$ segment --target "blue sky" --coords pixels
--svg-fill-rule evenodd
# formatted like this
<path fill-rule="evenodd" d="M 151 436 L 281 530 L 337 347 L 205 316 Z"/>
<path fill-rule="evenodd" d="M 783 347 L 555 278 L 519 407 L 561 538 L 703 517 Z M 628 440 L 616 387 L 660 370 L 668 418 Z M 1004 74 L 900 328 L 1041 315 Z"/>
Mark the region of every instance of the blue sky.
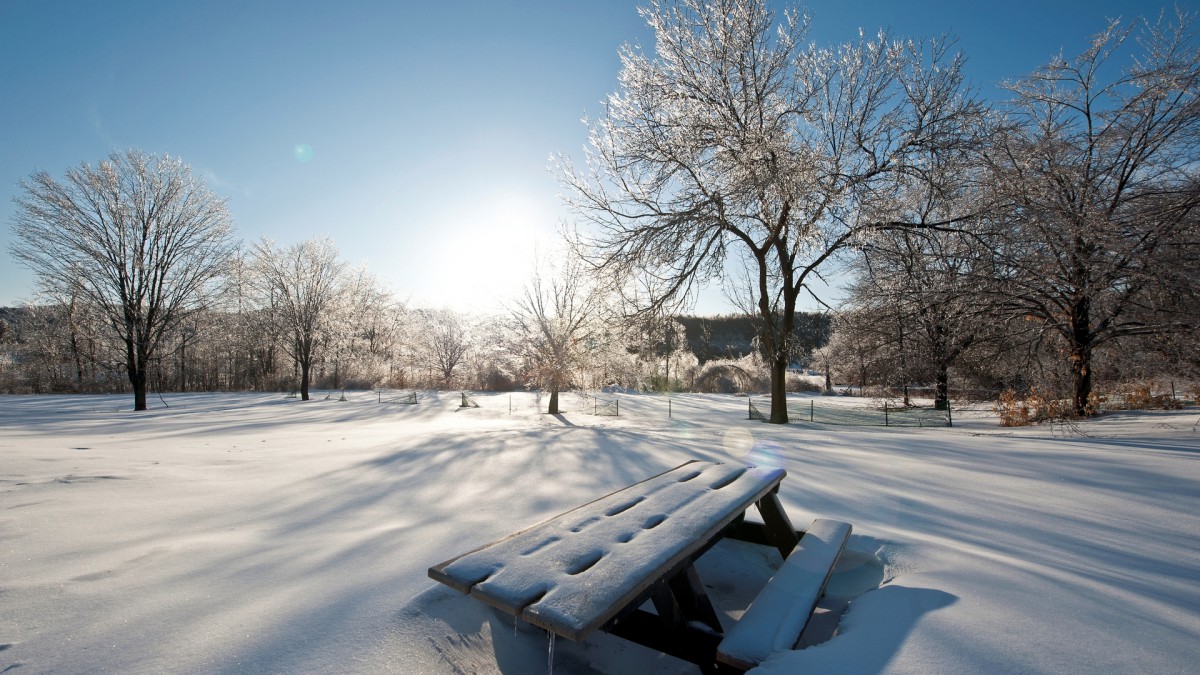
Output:
<path fill-rule="evenodd" d="M 618 47 L 625 42 L 653 43 L 631 0 L 576 0 L 423 2 L 225 2 L 0 0 L 0 307 L 32 298 L 33 277 L 8 257 L 13 200 L 21 179 L 43 168 L 58 177 L 69 167 L 102 159 L 112 151 L 130 148 L 182 157 L 219 195 L 226 196 L 240 236 L 249 243 L 264 235 L 284 244 L 329 234 L 348 261 L 364 262 L 402 297 L 423 305 L 486 310 L 527 279 L 533 239 L 553 240 L 556 222 L 569 216 L 557 200 L 558 185 L 547 167 L 554 152 L 580 156 L 587 136 L 581 117 L 602 115 L 602 99 L 616 87 Z M 955 2 L 814 0 L 806 5 L 813 17 L 811 40 L 828 46 L 885 26 L 904 36 L 955 34 L 968 57 L 968 73 L 985 95 L 997 95 L 996 81 L 1022 76 L 1060 51 L 1076 54 L 1111 15 L 1132 18 L 1175 6 L 1158 0 Z M 714 314 L 731 310 L 718 291 L 705 293 L 695 311 Z M 1193 11 L 1200 0 L 1181 4 Z"/>

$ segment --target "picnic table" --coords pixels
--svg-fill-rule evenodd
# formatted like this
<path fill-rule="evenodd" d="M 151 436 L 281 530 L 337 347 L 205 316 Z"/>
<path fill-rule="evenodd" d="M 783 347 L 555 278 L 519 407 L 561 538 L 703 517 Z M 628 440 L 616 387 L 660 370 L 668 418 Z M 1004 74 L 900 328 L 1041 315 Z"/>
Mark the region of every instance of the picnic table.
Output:
<path fill-rule="evenodd" d="M 806 533 L 794 529 L 777 495 L 785 469 L 691 461 L 430 568 L 429 577 L 555 635 L 579 642 L 599 629 L 692 662 L 704 672 L 740 671 L 757 664 L 773 651 L 795 644 L 822 591 L 850 532 L 849 524 L 818 520 Z M 727 635 L 695 569 L 693 562 L 726 536 L 775 547 L 785 560 L 782 568 Z M 764 522 L 747 521 L 744 514 L 755 505 Z M 642 608 L 650 600 L 654 613 Z"/>

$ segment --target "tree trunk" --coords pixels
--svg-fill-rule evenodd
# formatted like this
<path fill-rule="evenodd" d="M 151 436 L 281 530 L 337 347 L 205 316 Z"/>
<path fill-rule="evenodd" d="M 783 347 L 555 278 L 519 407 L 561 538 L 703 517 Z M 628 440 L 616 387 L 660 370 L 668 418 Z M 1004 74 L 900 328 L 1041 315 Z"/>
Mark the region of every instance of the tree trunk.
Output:
<path fill-rule="evenodd" d="M 309 390 L 311 365 L 306 360 L 300 363 L 301 373 L 301 381 L 300 385 L 301 401 L 309 401 Z"/>
<path fill-rule="evenodd" d="M 144 372 L 138 372 L 131 369 L 129 376 L 134 395 L 134 411 L 143 411 L 147 410 L 147 378 Z"/>
<path fill-rule="evenodd" d="M 559 393 L 557 385 L 551 388 L 548 410 L 548 414 L 559 414 Z"/>
<path fill-rule="evenodd" d="M 944 364 L 940 364 L 936 372 L 935 402 L 934 406 L 936 410 L 949 410 L 948 389 L 948 369 Z"/>
<path fill-rule="evenodd" d="M 84 377 L 84 368 L 78 342 L 78 327 L 75 320 L 76 310 L 76 302 L 73 296 L 71 302 L 68 308 L 68 326 L 70 334 L 70 338 L 69 343 L 76 370 L 76 391 L 81 390 Z"/>
<path fill-rule="evenodd" d="M 125 340 L 126 358 L 126 368 L 128 376 L 134 395 L 134 411 L 147 411 L 147 384 L 146 367 L 147 357 L 136 344 L 133 337 L 127 336 Z"/>
<path fill-rule="evenodd" d="M 1082 417 L 1088 415 L 1088 403 L 1092 390 L 1092 374 L 1091 370 L 1092 340 L 1090 329 L 1090 302 L 1085 298 L 1075 302 L 1072 308 L 1071 333 L 1068 339 L 1069 347 L 1069 358 L 1072 374 L 1072 411 L 1075 416 Z"/>
<path fill-rule="evenodd" d="M 1074 343 L 1070 348 L 1070 359 L 1072 374 L 1072 410 L 1075 416 L 1082 417 L 1088 415 L 1088 404 L 1092 389 L 1092 376 L 1090 364 L 1091 358 L 1091 350 L 1090 345 Z"/>
<path fill-rule="evenodd" d="M 786 374 L 788 363 L 787 355 L 775 357 L 771 363 L 771 412 L 769 422 L 775 424 L 788 424 L 788 417 L 786 391 Z"/>
<path fill-rule="evenodd" d="M 181 340 L 180 347 L 179 372 L 179 388 L 181 392 L 186 392 L 188 384 L 187 379 L 187 367 L 186 354 L 187 340 L 185 335 Z"/>
<path fill-rule="evenodd" d="M 145 366 L 136 361 L 129 363 L 128 372 L 128 376 L 134 395 L 134 411 L 143 411 L 147 410 L 147 394 L 148 380 Z"/>

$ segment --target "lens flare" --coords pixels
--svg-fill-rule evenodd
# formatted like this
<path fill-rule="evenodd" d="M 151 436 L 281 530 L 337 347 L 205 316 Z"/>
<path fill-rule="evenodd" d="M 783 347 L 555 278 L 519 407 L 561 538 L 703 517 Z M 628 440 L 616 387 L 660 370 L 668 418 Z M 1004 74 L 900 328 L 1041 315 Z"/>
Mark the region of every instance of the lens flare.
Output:
<path fill-rule="evenodd" d="M 722 444 L 726 452 L 730 455 L 740 460 L 745 458 L 750 452 L 754 444 L 754 439 L 751 433 L 746 429 L 739 427 L 735 427 L 725 432 L 722 439 Z"/>
<path fill-rule="evenodd" d="M 770 441 L 757 441 L 750 449 L 744 459 L 749 464 L 762 467 L 780 468 L 784 468 L 785 462 L 783 455 L 783 448 L 778 443 Z"/>
<path fill-rule="evenodd" d="M 297 144 L 293 149 L 293 155 L 297 162 L 308 163 L 313 157 L 313 148 L 307 144 Z"/>

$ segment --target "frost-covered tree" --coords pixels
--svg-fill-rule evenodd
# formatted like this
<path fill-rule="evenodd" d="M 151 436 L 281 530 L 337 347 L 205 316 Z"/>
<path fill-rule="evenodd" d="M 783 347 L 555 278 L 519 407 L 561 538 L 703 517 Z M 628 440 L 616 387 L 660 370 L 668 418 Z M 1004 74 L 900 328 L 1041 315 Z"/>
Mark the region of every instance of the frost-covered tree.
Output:
<path fill-rule="evenodd" d="M 388 362 L 396 355 L 404 309 L 385 285 L 363 265 L 348 273 L 339 315 L 341 324 L 338 332 L 350 365 L 349 376 L 368 386 L 375 386 L 387 377 Z"/>
<path fill-rule="evenodd" d="M 458 313 L 448 309 L 425 311 L 421 313 L 420 344 L 424 365 L 437 374 L 437 384 L 442 387 L 450 387 L 456 370 L 466 359 L 471 349 L 470 337 L 466 318 Z"/>
<path fill-rule="evenodd" d="M 1090 48 L 1074 58 L 1057 58 L 1009 87 L 1014 96 L 1007 110 L 1008 125 L 997 136 L 988 152 L 997 194 L 1006 201 L 1001 212 L 1003 240 L 996 250 L 1001 273 L 995 292 L 1011 314 L 1040 322 L 1057 341 L 1070 369 L 1073 413 L 1085 415 L 1093 386 L 1095 350 L 1108 342 L 1186 330 L 1194 318 L 1174 310 L 1195 303 L 1195 269 L 1180 271 L 1178 260 L 1194 260 L 1199 233 L 1196 214 L 1200 201 L 1200 57 L 1193 18 L 1179 14 L 1173 22 L 1162 16 L 1155 24 L 1139 20 L 1125 26 L 1115 21 L 1093 39 Z"/>
<path fill-rule="evenodd" d="M 954 232 L 935 229 L 896 229 L 879 233 L 862 248 L 862 255 L 854 266 L 855 278 L 849 289 L 848 303 L 861 317 L 858 330 L 879 333 L 880 344 L 895 356 L 895 372 L 907 398 L 907 385 L 917 379 L 932 378 L 935 391 L 935 408 L 946 409 L 949 404 L 949 371 L 971 346 L 994 333 L 995 312 L 989 295 L 980 292 L 980 280 L 992 276 L 991 261 L 978 223 L 963 223 Z M 942 219 L 948 213 L 944 197 L 930 195 L 915 202 L 909 215 L 916 223 Z M 957 199 L 970 199 L 975 193 L 964 188 L 958 191 Z M 955 171 L 960 177 L 970 174 L 966 166 Z"/>
<path fill-rule="evenodd" d="M 758 318 L 760 343 L 771 369 L 771 423 L 786 423 L 786 369 L 795 351 L 793 341 L 798 301 L 810 281 L 832 256 L 877 228 L 906 226 L 889 210 L 906 181 L 940 181 L 925 157 L 960 150 L 972 137 L 980 110 L 963 88 L 961 55 L 951 52 L 952 43 L 894 40 L 884 31 L 832 49 L 804 45 L 808 20 L 792 9 L 779 22 L 764 0 L 682 0 L 653 3 L 642 12 L 656 36 L 654 55 L 632 45 L 621 49 L 620 89 L 609 97 L 605 117 L 593 123 L 585 169 L 564 160 L 561 174 L 570 202 L 583 221 L 579 244 L 587 257 L 640 310 L 672 306 L 687 300 L 698 284 L 743 268 L 750 283 L 747 303 Z"/>
<path fill-rule="evenodd" d="M 548 414 L 559 414 L 559 392 L 568 386 L 587 361 L 598 338 L 599 295 L 577 259 L 567 257 L 558 267 L 547 261 L 541 262 L 533 272 L 522 293 L 510 309 L 513 342 L 512 351 L 521 356 L 532 383 L 549 390 Z"/>
<path fill-rule="evenodd" d="M 634 317 L 625 327 L 623 338 L 625 349 L 636 354 L 640 366 L 637 381 L 629 384 L 660 391 L 679 389 L 683 383 L 681 379 L 686 369 L 698 367 L 698 361 L 690 350 L 684 325 L 675 316 L 665 316 L 660 313 L 646 313 Z"/>
<path fill-rule="evenodd" d="M 258 274 L 261 301 L 271 317 L 283 329 L 282 347 L 294 360 L 300 371 L 299 389 L 302 400 L 309 400 L 309 388 L 313 367 L 329 337 L 329 326 L 342 291 L 346 265 L 330 238 L 315 238 L 287 247 L 276 248 L 270 240 L 263 238 L 255 246 L 255 264 Z"/>
<path fill-rule="evenodd" d="M 16 202 L 11 255 L 35 273 L 44 287 L 96 309 L 124 347 L 122 364 L 134 393 L 134 410 L 146 410 L 149 370 L 168 333 L 205 306 L 234 248 L 232 224 L 224 200 L 218 197 L 179 159 L 132 150 L 114 154 L 93 166 L 86 163 L 67 171 L 61 182 L 42 170 L 23 181 Z"/>

